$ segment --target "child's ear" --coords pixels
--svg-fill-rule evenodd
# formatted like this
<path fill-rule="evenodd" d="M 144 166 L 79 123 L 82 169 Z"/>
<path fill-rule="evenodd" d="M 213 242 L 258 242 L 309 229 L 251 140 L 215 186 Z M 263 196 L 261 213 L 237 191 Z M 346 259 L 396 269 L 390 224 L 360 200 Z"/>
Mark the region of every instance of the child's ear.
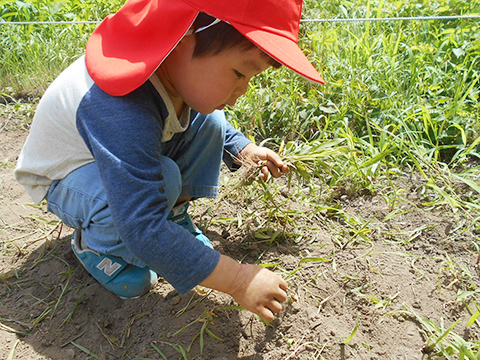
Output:
<path fill-rule="evenodd" d="M 193 28 L 190 28 L 178 43 L 173 50 L 182 48 L 183 49 L 192 49 L 195 47 L 196 41 L 196 37 L 191 35 L 194 35 L 194 31 Z"/>

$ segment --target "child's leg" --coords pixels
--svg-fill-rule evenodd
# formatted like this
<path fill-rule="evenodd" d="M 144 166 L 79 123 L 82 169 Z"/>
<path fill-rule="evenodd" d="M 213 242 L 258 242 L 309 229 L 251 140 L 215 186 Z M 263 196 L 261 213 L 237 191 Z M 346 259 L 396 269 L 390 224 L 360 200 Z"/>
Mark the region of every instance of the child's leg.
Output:
<path fill-rule="evenodd" d="M 218 192 L 218 188 L 221 164 L 223 155 L 225 137 L 226 121 L 223 111 L 216 111 L 208 115 L 201 114 L 197 113 L 191 121 L 191 124 L 185 133 L 176 134 L 172 140 L 164 144 L 164 149 L 163 154 L 174 160 L 177 164 L 180 170 L 182 177 L 182 188 L 180 197 L 194 198 L 207 197 L 215 197 Z"/>
<path fill-rule="evenodd" d="M 96 163 L 94 162 L 86 165 L 72 172 L 65 178 L 53 184 L 49 191 L 48 198 L 48 210 L 54 213 L 67 225 L 71 227 L 81 229 L 82 233 L 82 239 L 90 249 L 106 254 L 120 257 L 129 263 L 143 268 L 145 264 L 129 251 L 120 238 L 115 226 L 108 206 L 104 189 Z M 162 162 L 168 176 L 166 183 L 166 189 L 169 209 L 172 209 L 179 195 L 181 180 L 178 168 L 172 160 L 162 156 Z"/>
<path fill-rule="evenodd" d="M 197 113 L 192 117 L 190 126 L 186 132 L 177 135 L 163 146 L 164 150 L 163 154 L 175 160 L 182 174 L 182 188 L 180 200 L 185 201 L 177 206 L 170 212 L 169 219 L 185 228 L 207 246 L 213 248 L 209 239 L 195 226 L 187 212 L 188 208 L 188 200 L 203 197 L 213 197 L 217 195 L 221 163 L 222 159 L 225 135 L 225 124 L 226 120 L 222 111 L 215 111 L 214 113 L 207 115 Z"/>
<path fill-rule="evenodd" d="M 48 210 L 56 214 L 66 225 L 76 228 L 72 241 L 72 248 L 77 257 L 90 274 L 106 288 L 119 296 L 128 298 L 140 296 L 148 292 L 157 280 L 157 274 L 147 267 L 129 251 L 123 243 L 114 225 L 106 199 L 104 188 L 102 184 L 96 163 L 91 163 L 74 171 L 65 178 L 54 183 L 49 190 L 48 201 Z M 169 208 L 173 207 L 180 192 L 180 173 L 175 163 L 170 159 L 162 157 L 164 168 L 168 169 L 169 179 L 166 188 Z"/>

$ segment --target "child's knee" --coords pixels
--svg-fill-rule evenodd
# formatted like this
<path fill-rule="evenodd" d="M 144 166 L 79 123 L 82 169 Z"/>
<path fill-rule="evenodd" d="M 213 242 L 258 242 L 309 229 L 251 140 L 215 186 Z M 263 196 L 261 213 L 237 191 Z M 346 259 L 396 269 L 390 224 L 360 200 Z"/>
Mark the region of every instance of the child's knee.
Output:
<path fill-rule="evenodd" d="M 209 132 L 214 136 L 224 139 L 225 138 L 226 126 L 226 120 L 224 112 L 219 110 L 217 110 L 212 113 L 208 115 L 207 116 L 207 120 L 205 123 L 208 127 Z"/>
<path fill-rule="evenodd" d="M 217 141 L 221 142 L 223 147 L 223 141 L 225 137 L 226 127 L 226 119 L 223 111 L 216 110 L 212 113 L 207 115 L 203 114 L 198 114 L 192 122 L 191 126 L 191 130 L 195 133 L 195 139 L 199 140 L 203 142 L 203 139 L 207 139 L 206 144 L 216 143 Z"/>
<path fill-rule="evenodd" d="M 163 167 L 163 173 L 165 184 L 164 190 L 167 197 L 168 207 L 170 211 L 173 208 L 177 200 L 180 195 L 182 188 L 182 178 L 180 170 L 177 164 L 170 158 L 162 155 L 160 159 Z"/>

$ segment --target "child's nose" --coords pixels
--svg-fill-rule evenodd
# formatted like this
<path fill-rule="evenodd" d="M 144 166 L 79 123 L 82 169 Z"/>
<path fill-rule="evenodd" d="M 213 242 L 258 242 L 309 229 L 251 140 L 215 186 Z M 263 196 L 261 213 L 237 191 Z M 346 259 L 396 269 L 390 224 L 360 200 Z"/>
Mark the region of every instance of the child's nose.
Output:
<path fill-rule="evenodd" d="M 237 100 L 239 96 L 233 96 L 227 101 L 227 105 L 234 107 L 233 106 L 235 105 L 236 101 Z"/>
<path fill-rule="evenodd" d="M 229 105 L 232 101 L 233 103 L 234 104 L 238 98 L 246 93 L 248 89 L 248 81 L 244 81 L 246 82 L 242 82 L 242 84 L 237 86 L 231 96 L 229 103 Z"/>
<path fill-rule="evenodd" d="M 238 86 L 237 91 L 238 95 L 237 98 L 243 95 L 247 92 L 249 83 L 249 81 L 245 80 Z"/>
<path fill-rule="evenodd" d="M 249 81 L 246 80 L 236 87 L 230 98 L 227 103 L 228 105 L 233 106 L 236 102 L 237 99 L 246 93 L 248 89 Z"/>

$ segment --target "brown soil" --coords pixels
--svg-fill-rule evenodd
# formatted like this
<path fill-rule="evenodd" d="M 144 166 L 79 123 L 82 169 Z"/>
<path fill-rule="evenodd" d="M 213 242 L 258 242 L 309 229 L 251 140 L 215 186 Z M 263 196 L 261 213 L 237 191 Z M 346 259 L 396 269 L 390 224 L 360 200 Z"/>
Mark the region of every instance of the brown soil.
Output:
<path fill-rule="evenodd" d="M 245 200 L 227 195 L 219 208 L 214 207 L 213 223 L 206 232 L 216 248 L 238 260 L 266 264 L 289 281 L 289 298 L 276 320 L 269 326 L 261 322 L 249 312 L 238 310 L 228 295 L 199 289 L 181 297 L 168 283 L 162 281 L 145 297 L 133 300 L 122 300 L 108 292 L 95 282 L 76 260 L 68 244 L 72 230 L 62 226 L 42 208 L 32 206 L 29 198 L 13 178 L 13 168 L 28 131 L 23 113 L 10 107 L 0 114 L 0 223 L 0 359 L 278 359 L 423 359 L 430 349 L 424 349 L 431 335 L 420 320 L 421 316 L 446 329 L 460 318 L 454 332 L 468 341 L 479 341 L 479 325 L 465 326 L 471 315 L 466 305 L 476 294 L 462 292 L 475 289 L 479 282 L 478 254 L 473 244 L 478 239 L 465 215 L 445 209 L 427 209 L 421 206 L 416 183 L 400 184 L 404 201 L 397 206 L 403 213 L 387 221 L 382 221 L 390 211 L 382 197 L 342 194 L 337 203 L 348 216 L 368 222 L 368 229 L 363 238 L 345 230 L 345 218 L 332 216 L 328 211 L 295 218 L 296 229 L 305 236 L 278 237 L 262 243 L 244 228 L 254 228 L 236 220 L 238 214 L 245 214 Z M 199 222 L 209 221 L 207 201 L 195 207 L 195 219 Z M 310 209 L 295 195 L 285 206 L 291 209 Z M 341 345 L 353 333 L 358 322 L 357 330 L 345 346 Z"/>

